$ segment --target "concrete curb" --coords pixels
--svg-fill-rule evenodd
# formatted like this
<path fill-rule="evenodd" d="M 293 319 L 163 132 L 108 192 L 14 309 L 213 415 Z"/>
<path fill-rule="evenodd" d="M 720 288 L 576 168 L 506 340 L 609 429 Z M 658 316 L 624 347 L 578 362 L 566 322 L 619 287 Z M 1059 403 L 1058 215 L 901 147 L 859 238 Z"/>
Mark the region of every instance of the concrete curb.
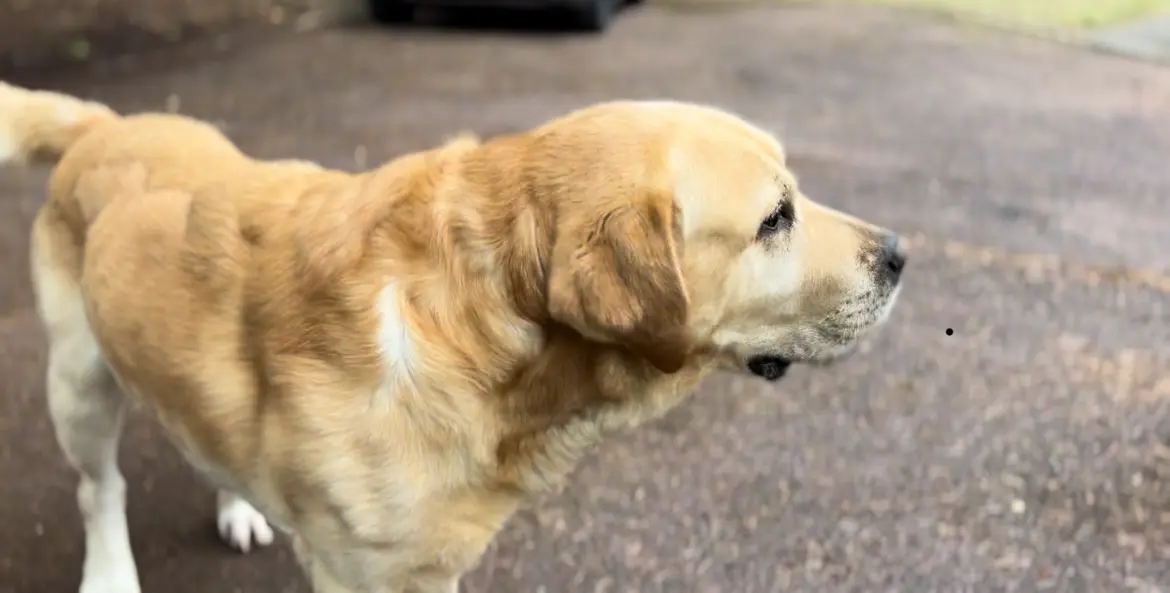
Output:
<path fill-rule="evenodd" d="M 1160 15 L 1103 29 L 1094 33 L 1089 43 L 1096 49 L 1118 55 L 1151 62 L 1170 65 L 1170 15 Z"/>
<path fill-rule="evenodd" d="M 1035 26 L 974 11 L 924 7 L 910 4 L 889 3 L 872 5 L 868 4 L 859 6 L 874 7 L 924 15 L 930 17 L 1004 31 L 1019 35 L 1065 44 L 1079 44 L 1085 42 L 1086 36 L 1080 32 L 1054 27 Z M 720 12 L 748 8 L 825 5 L 830 3 L 822 0 L 648 0 L 649 5 L 665 7 L 671 9 L 700 12 Z M 832 2 L 839 5 L 848 4 L 845 2 Z"/>
<path fill-rule="evenodd" d="M 888 9 L 915 13 L 960 24 L 971 25 L 1041 41 L 1074 47 L 1134 60 L 1170 65 L 1170 15 L 1159 15 L 1126 22 L 1114 26 L 1088 31 L 1033 25 L 976 11 L 926 7 L 907 4 L 892 3 L 879 6 Z M 825 4 L 823 0 L 649 0 L 649 4 L 675 10 L 690 12 L 723 12 L 736 9 Z"/>
<path fill-rule="evenodd" d="M 1160 15 L 1142 18 L 1112 26 L 1088 31 L 1079 31 L 1054 27 L 1034 26 L 975 12 L 969 13 L 958 11 L 925 11 L 942 15 L 949 20 L 967 23 L 1047 42 L 1076 47 L 1103 54 L 1149 63 L 1170 65 L 1170 15 Z"/>

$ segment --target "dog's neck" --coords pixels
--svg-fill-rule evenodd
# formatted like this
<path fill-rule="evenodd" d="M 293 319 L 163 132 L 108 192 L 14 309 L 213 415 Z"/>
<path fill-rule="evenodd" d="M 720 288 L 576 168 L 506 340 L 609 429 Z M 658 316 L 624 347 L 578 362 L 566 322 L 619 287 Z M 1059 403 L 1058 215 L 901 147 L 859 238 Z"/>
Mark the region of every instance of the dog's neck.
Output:
<path fill-rule="evenodd" d="M 370 185 L 395 196 L 379 224 L 381 240 L 398 252 L 396 260 L 422 265 L 401 275 L 412 279 L 410 285 L 397 284 L 405 296 L 405 318 L 415 325 L 415 334 L 433 342 L 422 346 L 449 364 L 434 366 L 435 377 L 425 382 L 436 388 L 460 383 L 497 417 L 492 480 L 500 487 L 528 492 L 543 489 L 562 478 L 584 454 L 607 433 L 668 410 L 705 375 L 704 365 L 697 360 L 676 374 L 664 375 L 644 360 L 617 346 L 595 343 L 551 319 L 548 310 L 548 264 L 553 245 L 555 208 L 542 194 L 541 180 L 528 168 L 521 143 L 504 138 L 482 146 L 460 140 L 436 151 L 405 158 L 428 159 L 424 167 L 408 167 L 409 162 L 393 163 L 373 174 Z"/>

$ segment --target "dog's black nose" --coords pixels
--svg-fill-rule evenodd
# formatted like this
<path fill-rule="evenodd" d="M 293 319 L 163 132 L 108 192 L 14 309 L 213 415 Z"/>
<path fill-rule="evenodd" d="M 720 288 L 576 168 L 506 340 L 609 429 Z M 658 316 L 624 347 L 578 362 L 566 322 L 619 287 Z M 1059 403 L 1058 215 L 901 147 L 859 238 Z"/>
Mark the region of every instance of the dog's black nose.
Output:
<path fill-rule="evenodd" d="M 887 232 L 882 235 L 878 261 L 879 271 L 890 283 L 897 283 L 907 262 L 907 255 L 897 234 L 891 232 Z"/>

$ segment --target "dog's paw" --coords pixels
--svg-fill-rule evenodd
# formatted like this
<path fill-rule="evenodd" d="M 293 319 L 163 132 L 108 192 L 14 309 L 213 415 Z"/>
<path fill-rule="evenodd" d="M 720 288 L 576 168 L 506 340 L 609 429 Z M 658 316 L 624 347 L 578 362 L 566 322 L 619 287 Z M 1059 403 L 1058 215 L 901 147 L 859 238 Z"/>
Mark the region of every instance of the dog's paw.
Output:
<path fill-rule="evenodd" d="M 135 570 L 131 567 L 99 571 L 86 570 L 78 593 L 140 593 L 140 587 Z"/>
<path fill-rule="evenodd" d="M 243 499 L 233 494 L 220 491 L 217 496 L 217 526 L 221 539 L 232 548 L 244 553 L 249 552 L 254 544 L 261 547 L 271 544 L 274 539 L 274 532 L 263 515 Z"/>

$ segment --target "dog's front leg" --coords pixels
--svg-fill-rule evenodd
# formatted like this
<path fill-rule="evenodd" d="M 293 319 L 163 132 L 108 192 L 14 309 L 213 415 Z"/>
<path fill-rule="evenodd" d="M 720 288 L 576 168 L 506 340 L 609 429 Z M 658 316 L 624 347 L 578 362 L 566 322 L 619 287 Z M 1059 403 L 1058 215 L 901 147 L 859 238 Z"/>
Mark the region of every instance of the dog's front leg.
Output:
<path fill-rule="evenodd" d="M 459 593 L 459 578 L 435 579 L 414 579 L 406 589 L 405 593 Z"/>
<path fill-rule="evenodd" d="M 420 582 L 416 582 L 405 590 L 409 593 L 459 593 L 459 579 L 448 579 L 450 580 Z"/>
<path fill-rule="evenodd" d="M 373 589 L 362 588 L 356 589 L 349 586 L 338 581 L 329 573 L 321 568 L 319 564 L 312 567 L 305 567 L 314 593 L 375 593 Z M 376 593 L 394 593 L 389 591 L 379 591 Z"/>
<path fill-rule="evenodd" d="M 317 557 L 311 547 L 300 537 L 294 535 L 292 539 L 294 552 L 309 582 L 314 593 L 375 593 L 375 591 L 361 587 L 360 583 L 354 585 L 343 583 L 332 575 L 321 558 Z M 351 579 L 359 580 L 356 575 L 351 575 Z"/>
<path fill-rule="evenodd" d="M 340 545 L 322 546 L 319 551 L 306 544 L 302 538 L 294 536 L 294 551 L 311 584 L 313 593 L 459 593 L 459 576 L 440 576 L 429 570 L 419 571 L 404 565 L 384 549 L 370 549 Z"/>

